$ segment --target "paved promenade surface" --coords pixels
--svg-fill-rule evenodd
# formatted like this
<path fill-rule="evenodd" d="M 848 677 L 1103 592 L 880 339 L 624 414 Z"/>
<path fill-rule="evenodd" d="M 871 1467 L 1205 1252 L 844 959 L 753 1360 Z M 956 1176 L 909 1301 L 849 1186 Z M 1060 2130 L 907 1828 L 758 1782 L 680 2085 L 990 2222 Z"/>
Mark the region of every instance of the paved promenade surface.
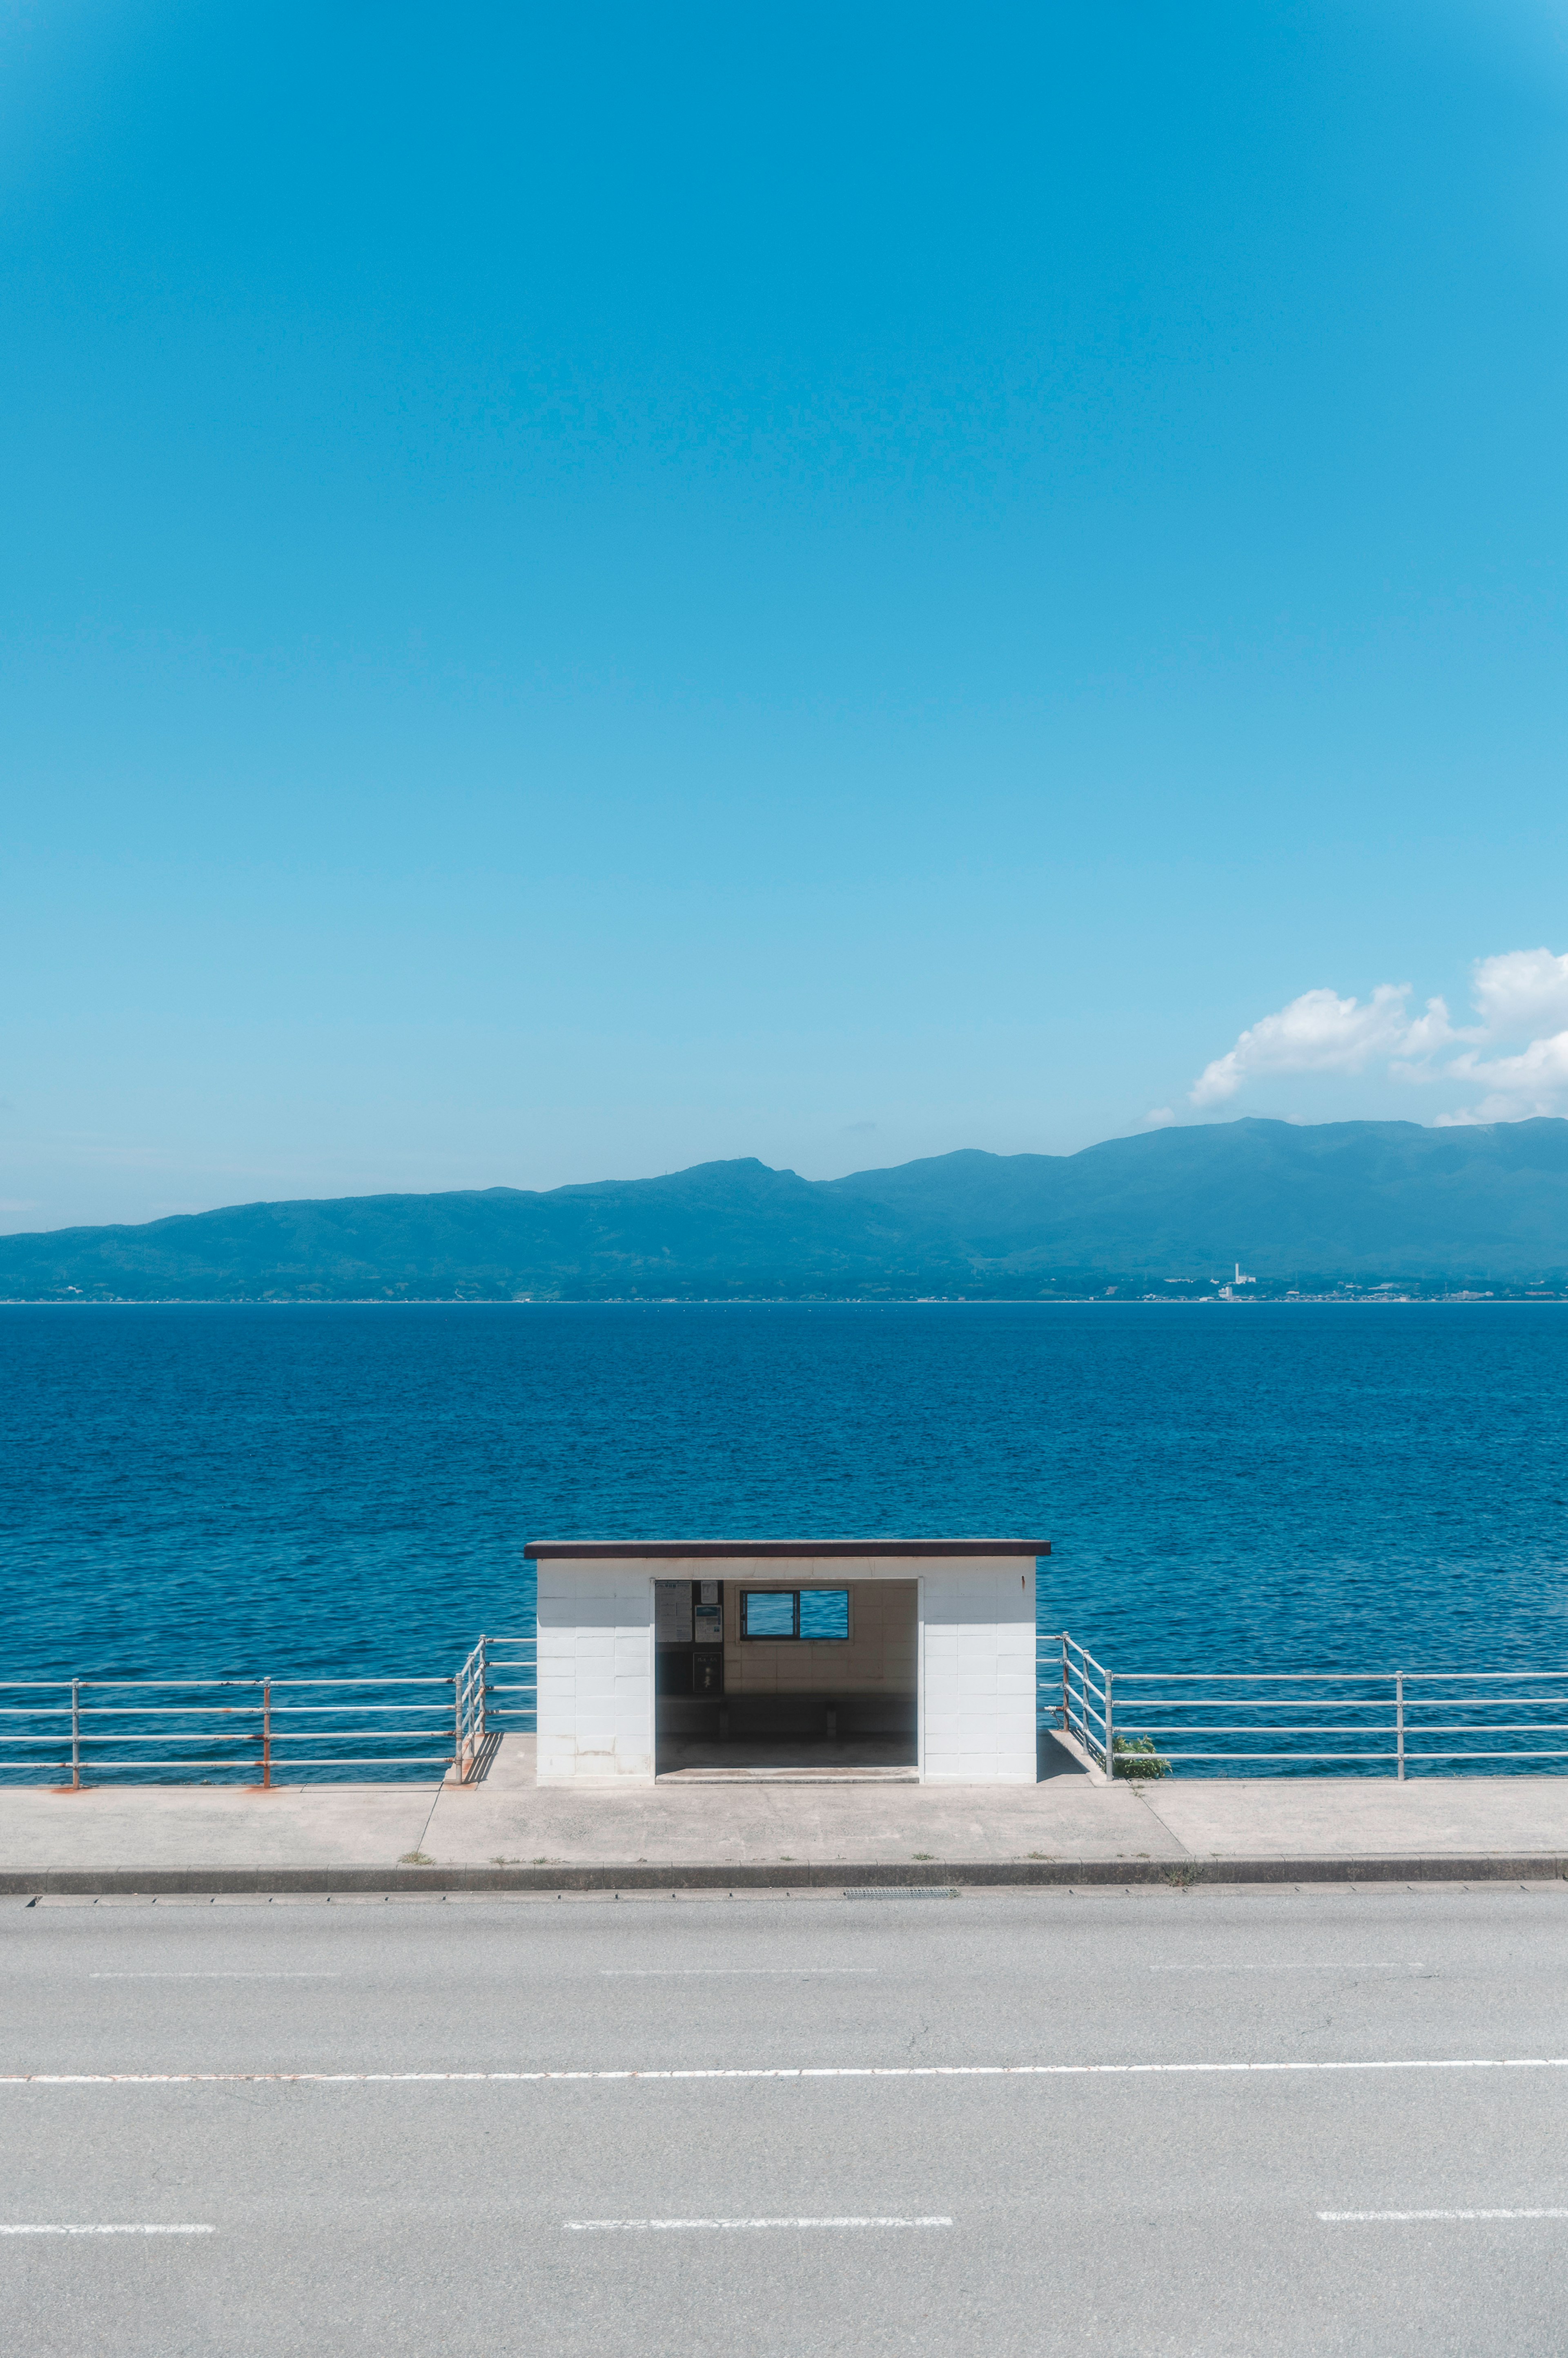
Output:
<path fill-rule="evenodd" d="M 1185 1780 L 1106 1785 L 1050 1742 L 1047 1775 L 1034 1787 L 667 1785 L 626 1793 L 541 1791 L 534 1783 L 534 1739 L 506 1737 L 483 1781 L 474 1786 L 331 1785 L 275 1789 L 108 1787 L 76 1794 L 0 1787 L 0 1872 L 150 1868 L 387 1868 L 415 1853 L 440 1866 L 829 1866 L 922 1862 L 946 1866 L 1045 1860 L 1157 1862 L 1568 1855 L 1568 1778 Z"/>
<path fill-rule="evenodd" d="M 1563 2348 L 1568 2206 L 1563 1990 L 1568 1972 L 1568 1886 L 1487 1888 L 988 1893 L 946 1899 L 481 1899 L 388 1904 L 0 1901 L 0 2301 L 7 2346 L 32 2358 L 276 2358 L 279 2352 L 540 2353 L 555 2358 L 1033 2358 L 1135 2352 L 1142 2358 L 1554 2358 Z"/>

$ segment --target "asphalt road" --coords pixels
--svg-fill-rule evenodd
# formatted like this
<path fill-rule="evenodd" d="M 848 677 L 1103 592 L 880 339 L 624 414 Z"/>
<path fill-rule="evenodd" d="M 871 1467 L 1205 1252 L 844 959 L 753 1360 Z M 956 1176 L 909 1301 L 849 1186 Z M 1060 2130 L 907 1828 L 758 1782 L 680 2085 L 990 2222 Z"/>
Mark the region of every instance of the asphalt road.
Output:
<path fill-rule="evenodd" d="M 291 2353 L 547 2353 L 547 2358 L 883 2358 L 883 2353 L 1560 2353 L 1568 2336 L 1568 1886 L 1478 1889 L 1044 1893 L 862 1902 L 833 1898 L 0 1908 L 0 2073 L 40 2076 L 0 2083 L 0 2320 L 17 2353 L 146 2358 Z M 38 2234 L 65 2228 L 197 2229 L 180 2234 Z"/>

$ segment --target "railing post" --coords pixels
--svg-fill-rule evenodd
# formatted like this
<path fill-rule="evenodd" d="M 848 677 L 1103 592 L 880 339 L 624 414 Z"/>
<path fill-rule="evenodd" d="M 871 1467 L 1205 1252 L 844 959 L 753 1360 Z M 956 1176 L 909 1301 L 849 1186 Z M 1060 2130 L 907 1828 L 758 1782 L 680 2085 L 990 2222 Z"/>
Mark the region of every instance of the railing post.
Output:
<path fill-rule="evenodd" d="M 1069 1636 L 1065 1630 L 1062 1634 L 1061 1644 L 1062 1725 L 1065 1735 L 1070 1732 Z"/>
<path fill-rule="evenodd" d="M 1104 1725 L 1107 1778 L 1114 1781 L 1116 1773 L 1115 1765 L 1113 1725 L 1113 1675 L 1108 1667 L 1105 1671 L 1105 1702 Z"/>
<path fill-rule="evenodd" d="M 455 1782 L 460 1786 L 464 1781 L 463 1747 L 463 1702 L 462 1677 L 460 1673 L 454 1677 L 454 1724 L 455 1744 L 453 1766 Z"/>
<path fill-rule="evenodd" d="M 1405 1743 L 1403 1674 L 1402 1670 L 1395 1672 L 1397 1779 L 1402 1781 L 1405 1778 Z"/>
<path fill-rule="evenodd" d="M 71 1726 L 72 1790 L 79 1790 L 81 1786 L 80 1739 L 80 1680 L 74 1677 L 71 1682 Z"/>
<path fill-rule="evenodd" d="M 263 1680 L 262 1719 L 262 1785 L 264 1790 L 270 1790 L 270 1677 Z"/>

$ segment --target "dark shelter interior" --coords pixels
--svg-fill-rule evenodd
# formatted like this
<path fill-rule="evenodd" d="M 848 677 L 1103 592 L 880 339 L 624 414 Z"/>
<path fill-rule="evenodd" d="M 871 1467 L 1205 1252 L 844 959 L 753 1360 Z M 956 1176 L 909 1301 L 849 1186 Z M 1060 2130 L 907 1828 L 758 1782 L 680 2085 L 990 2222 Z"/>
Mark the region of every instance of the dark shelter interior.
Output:
<path fill-rule="evenodd" d="M 809 1781 L 847 1778 L 914 1779 L 918 1756 L 917 1656 L 918 1586 L 914 1580 L 797 1580 L 785 1574 L 778 1579 L 658 1581 L 655 1585 L 656 1774 L 711 1781 L 740 1776 Z"/>

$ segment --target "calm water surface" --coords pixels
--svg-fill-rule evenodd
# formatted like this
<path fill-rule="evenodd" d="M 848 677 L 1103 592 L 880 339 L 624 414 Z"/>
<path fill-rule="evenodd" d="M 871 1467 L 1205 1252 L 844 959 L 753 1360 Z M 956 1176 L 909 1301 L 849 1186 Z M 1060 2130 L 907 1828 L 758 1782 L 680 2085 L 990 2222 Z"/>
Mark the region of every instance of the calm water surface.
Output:
<path fill-rule="evenodd" d="M 1042 1627 L 1069 1628 L 1116 1667 L 1236 1667 L 1537 1666 L 1566 1660 L 1568 1305 L 1184 1307 L 1127 1305 L 552 1306 L 0 1308 L 0 1560 L 8 1676 L 449 1671 L 481 1631 L 532 1629 L 527 1537 L 1040 1534 L 1055 1541 L 1040 1583 Z"/>

